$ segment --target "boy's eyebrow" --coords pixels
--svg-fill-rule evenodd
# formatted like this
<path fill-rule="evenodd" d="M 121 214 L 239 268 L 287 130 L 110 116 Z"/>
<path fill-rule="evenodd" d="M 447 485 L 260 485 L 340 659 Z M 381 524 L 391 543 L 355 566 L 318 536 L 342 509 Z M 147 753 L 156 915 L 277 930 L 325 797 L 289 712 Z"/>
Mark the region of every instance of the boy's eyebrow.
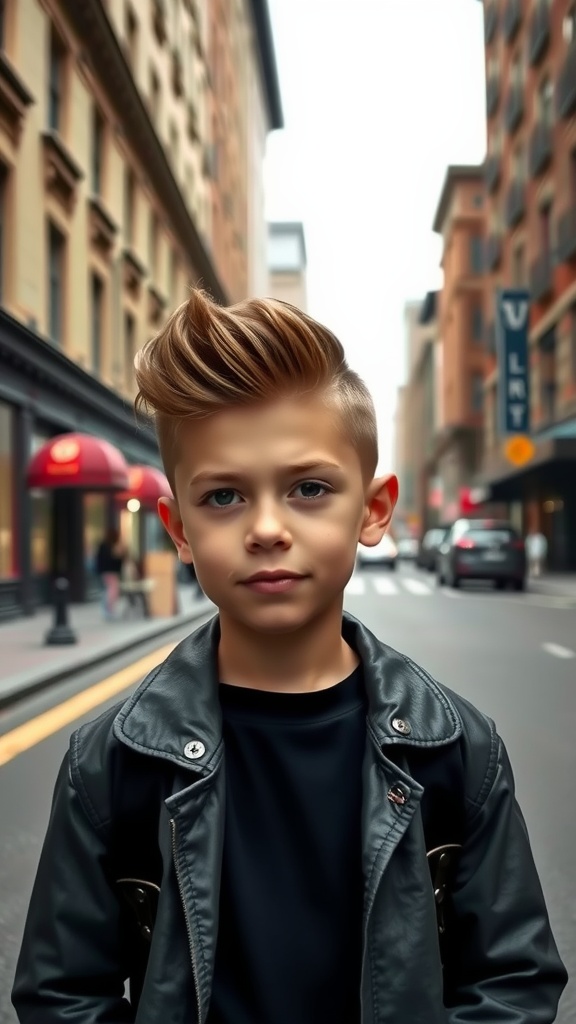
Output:
<path fill-rule="evenodd" d="M 329 470 L 342 472 L 342 468 L 339 464 L 326 461 L 315 461 L 297 464 L 279 468 L 279 472 L 285 475 L 290 476 L 309 473 L 314 471 Z M 197 484 L 216 480 L 220 482 L 239 482 L 246 478 L 246 473 L 214 470 L 206 470 L 196 474 L 191 478 L 189 486 Z"/>

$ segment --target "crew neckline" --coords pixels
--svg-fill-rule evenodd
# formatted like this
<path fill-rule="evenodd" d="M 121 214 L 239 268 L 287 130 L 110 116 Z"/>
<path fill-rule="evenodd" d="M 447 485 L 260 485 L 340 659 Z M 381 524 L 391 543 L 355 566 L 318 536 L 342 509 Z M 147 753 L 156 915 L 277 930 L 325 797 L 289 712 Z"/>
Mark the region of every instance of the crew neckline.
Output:
<path fill-rule="evenodd" d="M 359 664 L 348 677 L 329 687 L 317 691 L 292 693 L 256 689 L 220 682 L 219 693 L 222 709 L 225 716 L 229 715 L 247 717 L 256 715 L 260 718 L 265 717 L 296 721 L 337 717 L 365 704 L 366 700 L 362 668 Z"/>

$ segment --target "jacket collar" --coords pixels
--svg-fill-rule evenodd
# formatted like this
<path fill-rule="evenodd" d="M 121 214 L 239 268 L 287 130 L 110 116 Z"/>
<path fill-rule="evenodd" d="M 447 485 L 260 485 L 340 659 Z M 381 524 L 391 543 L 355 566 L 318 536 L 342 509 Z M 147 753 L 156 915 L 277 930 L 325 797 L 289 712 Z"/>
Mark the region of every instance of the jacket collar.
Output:
<path fill-rule="evenodd" d="M 218 698 L 217 649 L 219 638 L 219 624 L 217 616 L 186 638 L 157 669 L 150 673 L 121 709 L 114 722 L 114 734 L 121 742 L 140 752 L 168 759 L 202 774 L 208 774 L 221 755 L 222 735 L 221 709 Z M 381 642 L 362 624 L 349 615 L 343 617 L 343 636 L 361 659 L 369 705 L 368 718 L 376 740 L 380 746 L 398 745 L 429 748 L 448 744 L 457 739 L 463 730 L 458 712 L 444 691 L 430 676 L 407 658 Z M 190 759 L 190 743 L 202 744 L 204 751 L 203 755 Z"/>

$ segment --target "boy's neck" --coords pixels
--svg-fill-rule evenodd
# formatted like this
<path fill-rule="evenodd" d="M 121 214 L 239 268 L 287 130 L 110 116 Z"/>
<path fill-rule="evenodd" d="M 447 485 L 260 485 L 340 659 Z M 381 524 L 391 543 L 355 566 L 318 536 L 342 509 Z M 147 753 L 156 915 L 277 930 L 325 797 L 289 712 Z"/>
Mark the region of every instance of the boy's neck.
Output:
<path fill-rule="evenodd" d="M 359 664 L 358 657 L 341 636 L 342 612 L 339 608 L 320 620 L 316 620 L 299 630 L 281 634 L 257 633 L 222 615 L 220 619 L 221 634 L 218 653 L 219 677 L 222 682 L 248 688 L 288 693 L 311 692 L 329 688 L 349 676 Z"/>

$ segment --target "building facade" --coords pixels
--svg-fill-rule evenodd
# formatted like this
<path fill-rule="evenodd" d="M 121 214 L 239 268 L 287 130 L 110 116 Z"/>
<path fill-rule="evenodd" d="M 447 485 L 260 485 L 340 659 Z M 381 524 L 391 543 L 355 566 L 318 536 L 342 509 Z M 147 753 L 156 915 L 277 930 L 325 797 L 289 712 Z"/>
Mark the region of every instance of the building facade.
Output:
<path fill-rule="evenodd" d="M 110 500 L 101 494 L 28 492 L 24 473 L 30 456 L 51 437 L 74 430 L 96 435 L 115 444 L 131 464 L 160 465 L 153 432 L 136 425 L 130 408 L 134 393 L 133 363 L 136 352 L 186 296 L 190 284 L 202 284 L 218 301 L 227 301 L 248 287 L 247 183 L 249 170 L 247 130 L 244 126 L 243 151 L 227 150 L 220 162 L 228 189 L 237 187 L 245 240 L 233 273 L 215 254 L 222 241 L 215 242 L 213 147 L 214 110 L 225 97 L 211 86 L 212 25 L 208 0 L 5 0 L 0 10 L 0 616 L 31 610 L 46 595 L 46 583 L 54 569 L 55 521 L 67 523 L 61 571 L 69 572 L 73 599 L 84 600 L 90 593 L 90 554 L 112 513 Z M 273 50 L 257 66 L 265 106 L 281 118 Z M 259 30 L 249 6 L 258 44 L 265 52 L 272 39 Z M 238 87 L 236 98 L 247 125 L 246 90 Z M 256 65 L 254 53 L 241 58 Z M 263 145 L 261 125 L 256 150 Z"/>
<path fill-rule="evenodd" d="M 548 536 L 551 567 L 576 570 L 576 7 L 571 0 L 508 0 L 504 3 L 484 0 L 487 105 L 486 208 L 486 267 L 485 308 L 489 365 L 486 378 L 485 454 L 483 476 L 494 498 L 507 502 L 518 526 L 526 532 L 537 527 Z M 505 461 L 498 420 L 499 375 L 494 330 L 496 293 L 500 287 L 528 288 L 530 295 L 530 365 L 531 431 L 536 453 L 526 465 L 516 468 Z"/>
<path fill-rule="evenodd" d="M 442 257 L 443 283 L 438 302 L 438 328 L 442 348 L 441 381 L 442 421 L 435 438 L 433 457 L 434 475 L 440 482 L 442 494 L 441 519 L 449 522 L 468 509 L 470 491 L 477 481 L 481 466 L 484 416 L 484 383 L 486 368 L 484 329 L 485 280 L 483 271 L 485 208 L 483 173 L 482 167 L 450 166 L 447 171 L 433 226 L 442 237 Z"/>
<path fill-rule="evenodd" d="M 303 224 L 299 222 L 270 222 L 268 226 L 268 295 L 289 303 L 304 311 L 307 311 L 307 288 L 306 273 L 307 259 Z"/>
<path fill-rule="evenodd" d="M 422 301 L 406 303 L 405 312 L 407 371 L 407 383 L 399 390 L 396 414 L 396 469 L 400 486 L 399 500 L 395 519 L 398 534 L 420 537 L 435 520 L 437 513 L 437 486 L 433 461 L 440 411 L 440 351 L 437 314 L 438 304 L 438 292 L 429 292 Z"/>

